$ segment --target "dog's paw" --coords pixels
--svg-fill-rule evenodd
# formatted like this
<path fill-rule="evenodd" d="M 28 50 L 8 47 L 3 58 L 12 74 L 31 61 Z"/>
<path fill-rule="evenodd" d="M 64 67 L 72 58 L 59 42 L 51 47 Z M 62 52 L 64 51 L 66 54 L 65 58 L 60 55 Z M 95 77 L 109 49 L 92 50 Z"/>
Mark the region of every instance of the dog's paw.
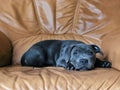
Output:
<path fill-rule="evenodd" d="M 101 67 L 106 68 L 111 68 L 112 66 L 111 62 L 107 61 L 103 61 L 101 65 Z"/>
<path fill-rule="evenodd" d="M 75 68 L 73 67 L 68 67 L 65 69 L 70 70 L 75 70 Z"/>
<path fill-rule="evenodd" d="M 75 70 L 74 66 L 70 63 L 68 61 L 66 69 L 69 70 Z"/>

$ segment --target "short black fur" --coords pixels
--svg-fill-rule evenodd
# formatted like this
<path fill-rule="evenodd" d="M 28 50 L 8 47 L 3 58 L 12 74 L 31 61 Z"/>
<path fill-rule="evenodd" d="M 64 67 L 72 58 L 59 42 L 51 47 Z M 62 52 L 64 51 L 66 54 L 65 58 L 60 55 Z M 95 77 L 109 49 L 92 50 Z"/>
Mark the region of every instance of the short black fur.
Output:
<path fill-rule="evenodd" d="M 84 70 L 90 70 L 96 67 L 109 68 L 111 67 L 111 63 L 108 61 L 102 61 L 97 58 L 96 57 L 96 53 L 98 53 L 103 54 L 99 47 L 96 45 L 88 45 L 80 41 L 72 40 L 44 40 L 46 41 L 42 41 L 35 44 L 22 56 L 21 61 L 22 66 L 27 66 L 40 67 L 55 66 L 60 67 L 64 67 L 65 69 L 72 70 L 79 70 L 77 71 Z"/>

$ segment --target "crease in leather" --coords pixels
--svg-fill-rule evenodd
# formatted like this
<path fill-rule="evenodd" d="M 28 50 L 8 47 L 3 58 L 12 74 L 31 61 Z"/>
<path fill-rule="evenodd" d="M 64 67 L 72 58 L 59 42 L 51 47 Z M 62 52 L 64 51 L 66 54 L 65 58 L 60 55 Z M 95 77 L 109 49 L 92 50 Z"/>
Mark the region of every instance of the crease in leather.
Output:
<path fill-rule="evenodd" d="M 54 20 L 55 14 L 55 9 L 54 11 L 55 7 L 55 3 L 54 5 L 55 1 L 56 0 L 52 0 L 52 4 L 50 0 L 40 0 L 42 1 L 38 0 L 36 0 L 34 1 L 35 5 L 34 3 L 35 7 L 35 11 L 37 15 L 37 19 L 39 20 L 39 24 L 41 27 L 42 32 L 41 30 L 41 32 L 45 33 L 49 33 L 48 32 L 52 34 L 53 33 L 55 29 L 55 25 L 54 21 L 56 20 Z"/>

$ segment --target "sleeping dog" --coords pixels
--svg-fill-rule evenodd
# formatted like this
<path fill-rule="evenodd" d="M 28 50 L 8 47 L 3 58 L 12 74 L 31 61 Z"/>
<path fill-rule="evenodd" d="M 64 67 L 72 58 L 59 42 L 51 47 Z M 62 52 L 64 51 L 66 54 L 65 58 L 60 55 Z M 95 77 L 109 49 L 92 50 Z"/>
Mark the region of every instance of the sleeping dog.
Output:
<path fill-rule="evenodd" d="M 42 41 L 35 44 L 22 56 L 21 61 L 22 66 L 27 66 L 40 67 L 53 66 L 60 67 L 64 67 L 65 69 L 72 70 L 79 70 L 77 71 L 84 70 L 90 70 L 95 68 L 96 67 L 109 68 L 111 67 L 111 63 L 108 61 L 102 61 L 97 58 L 96 57 L 96 53 L 99 53 L 103 55 L 102 51 L 100 49 L 97 45 L 88 45 L 83 42 L 74 40 L 44 40 L 46 41 Z"/>

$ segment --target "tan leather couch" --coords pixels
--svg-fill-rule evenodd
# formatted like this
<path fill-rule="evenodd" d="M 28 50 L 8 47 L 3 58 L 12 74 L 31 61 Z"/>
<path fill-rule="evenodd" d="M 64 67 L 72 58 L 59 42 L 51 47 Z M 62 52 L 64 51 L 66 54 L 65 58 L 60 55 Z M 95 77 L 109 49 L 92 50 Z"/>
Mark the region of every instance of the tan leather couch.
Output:
<path fill-rule="evenodd" d="M 120 90 L 120 0 L 0 0 L 0 32 L 1 30 L 0 37 L 0 65 L 5 67 L 0 67 L 0 90 Z M 100 46 L 104 52 L 106 57 L 112 64 L 112 68 L 108 69 L 102 68 L 97 68 L 93 70 L 80 72 L 78 71 L 68 71 L 62 68 L 50 67 L 42 68 L 24 67 L 20 66 L 20 60 L 23 53 L 35 43 L 42 40 L 46 40 L 47 39 L 67 39 L 80 40 L 90 44 L 96 44 Z M 11 58 L 12 54 L 12 65 L 4 66 L 10 64 Z"/>

